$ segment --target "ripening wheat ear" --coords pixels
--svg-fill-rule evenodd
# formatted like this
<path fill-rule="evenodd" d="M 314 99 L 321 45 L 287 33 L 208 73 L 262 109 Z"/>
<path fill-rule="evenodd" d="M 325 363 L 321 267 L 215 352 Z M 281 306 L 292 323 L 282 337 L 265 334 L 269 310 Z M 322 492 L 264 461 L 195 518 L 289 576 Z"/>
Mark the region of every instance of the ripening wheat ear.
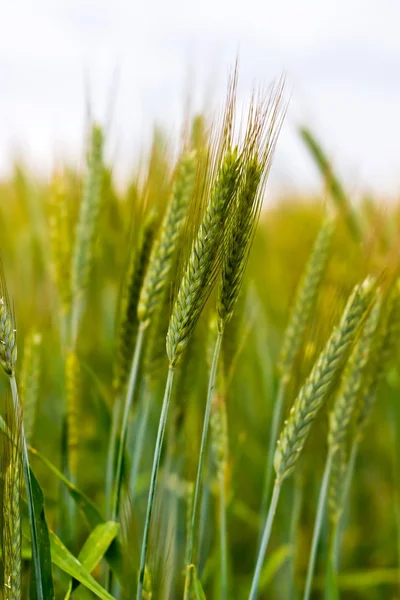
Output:
<path fill-rule="evenodd" d="M 359 401 L 356 428 L 356 434 L 358 441 L 362 437 L 369 420 L 376 398 L 377 391 L 382 380 L 395 356 L 395 352 L 398 347 L 400 331 L 400 280 L 398 280 L 390 291 L 386 302 L 382 310 L 382 316 L 372 349 L 368 367 L 366 371 L 362 389 Z"/>
<path fill-rule="evenodd" d="M 56 172 L 53 176 L 50 188 L 49 207 L 49 234 L 51 246 L 53 269 L 53 275 L 60 300 L 62 313 L 65 314 L 69 312 L 71 303 L 71 263 L 72 257 L 70 220 L 69 216 L 65 177 L 63 173 Z"/>
<path fill-rule="evenodd" d="M 140 230 L 138 244 L 133 245 L 131 250 L 125 279 L 123 283 L 119 310 L 118 329 L 116 348 L 116 358 L 114 364 L 114 387 L 117 392 L 125 385 L 128 375 L 139 325 L 137 314 L 139 298 L 152 247 L 158 224 L 158 220 L 156 211 L 151 211 L 145 218 Z"/>
<path fill-rule="evenodd" d="M 375 336 L 381 310 L 382 296 L 378 293 L 377 298 L 366 320 L 359 338 L 354 346 L 343 373 L 341 383 L 330 417 L 330 424 L 328 438 L 328 455 L 326 460 L 324 474 L 320 488 L 318 504 L 314 528 L 304 595 L 304 600 L 308 600 L 310 596 L 315 563 L 325 507 L 327 493 L 331 520 L 335 531 L 339 521 L 343 506 L 343 491 L 346 478 L 347 454 L 349 442 L 349 432 L 367 363 L 370 355 L 371 346 Z"/>
<path fill-rule="evenodd" d="M 348 301 L 340 323 L 333 331 L 326 345 L 314 365 L 305 383 L 302 387 L 291 409 L 289 417 L 285 424 L 279 440 L 274 460 L 276 475 L 276 481 L 272 495 L 270 507 L 264 529 L 249 599 L 254 600 L 257 594 L 258 584 L 275 513 L 279 498 L 282 483 L 294 470 L 314 421 L 319 411 L 322 407 L 344 365 L 357 334 L 361 323 L 372 300 L 374 293 L 374 280 L 367 278 L 363 283 L 355 287 Z"/>
<path fill-rule="evenodd" d="M 310 321 L 326 267 L 335 227 L 335 221 L 332 217 L 328 216 L 323 223 L 316 239 L 304 272 L 297 289 L 288 324 L 284 334 L 278 365 L 280 380 L 272 415 L 263 494 L 261 506 L 261 528 L 263 526 L 268 508 L 269 497 L 273 479 L 273 460 L 284 408 L 287 389 L 295 361 L 303 343 L 305 331 Z"/>
<path fill-rule="evenodd" d="M 6 411 L 12 416 L 6 419 L 10 436 L 4 436 L 4 445 L 2 458 L 3 492 L 2 505 L 3 509 L 2 530 L 3 596 L 3 600 L 21 600 L 21 576 L 22 572 L 21 553 L 21 519 L 20 504 L 22 471 L 21 454 L 21 415 L 13 416 L 12 411 Z M 7 405 L 11 405 L 11 399 L 7 398 Z"/>
<path fill-rule="evenodd" d="M 293 405 L 280 437 L 275 455 L 274 464 L 278 482 L 282 481 L 289 476 L 294 469 L 311 427 L 312 423 L 334 385 L 335 381 L 343 366 L 356 336 L 362 319 L 372 299 L 374 290 L 374 281 L 368 277 L 363 284 L 356 286 L 349 299 L 340 323 L 334 330 L 324 349 L 314 365 L 306 382 L 302 387 Z"/>
<path fill-rule="evenodd" d="M 218 172 L 205 212 L 191 250 L 186 268 L 183 275 L 173 307 L 167 334 L 167 352 L 171 367 L 175 367 L 179 362 L 216 279 L 222 256 L 223 228 L 233 200 L 240 171 L 240 158 L 237 149 L 229 149 Z"/>
<path fill-rule="evenodd" d="M 331 478 L 328 497 L 331 521 L 335 523 L 339 520 L 343 506 L 341 498 L 346 467 L 350 428 L 366 372 L 366 368 L 368 364 L 376 335 L 382 308 L 382 297 L 380 293 L 365 323 L 363 330 L 351 355 L 344 371 L 341 385 L 330 416 L 330 424 L 328 438 L 329 453 L 332 457 L 332 471 L 336 476 Z"/>
<path fill-rule="evenodd" d="M 88 156 L 88 170 L 84 185 L 83 197 L 81 201 L 72 258 L 71 281 L 72 308 L 71 323 L 71 335 L 70 346 L 75 349 L 82 308 L 89 282 L 92 267 L 97 227 L 100 214 L 103 167 L 103 137 L 102 130 L 98 125 L 94 125 L 91 133 L 90 148 Z"/>
<path fill-rule="evenodd" d="M 140 295 L 138 309 L 138 316 L 141 323 L 147 324 L 154 313 L 162 302 L 162 294 L 166 287 L 173 262 L 173 258 L 177 243 L 179 239 L 193 193 L 195 180 L 197 160 L 195 152 L 184 153 L 178 164 L 170 202 L 159 235 L 156 240 L 150 256 L 149 267 L 146 273 Z"/>

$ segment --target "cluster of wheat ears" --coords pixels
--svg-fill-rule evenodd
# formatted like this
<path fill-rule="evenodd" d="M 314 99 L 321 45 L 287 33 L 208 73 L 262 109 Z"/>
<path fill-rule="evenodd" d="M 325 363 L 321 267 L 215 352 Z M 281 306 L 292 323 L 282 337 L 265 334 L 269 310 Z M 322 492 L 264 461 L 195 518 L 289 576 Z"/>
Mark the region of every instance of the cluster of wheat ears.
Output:
<path fill-rule="evenodd" d="M 208 127 L 203 116 L 186 125 L 177 161 L 169 177 L 157 174 L 163 161 L 153 155 L 148 179 L 136 181 L 125 202 L 131 212 L 130 243 L 122 245 L 120 233 L 106 243 L 117 244 L 125 265 L 118 293 L 115 334 L 109 358 L 113 363 L 107 380 L 95 374 L 82 348 L 86 322 L 93 309 L 92 332 L 97 341 L 102 317 L 94 307 L 93 280 L 102 276 L 95 262 L 101 235 L 113 218 L 114 197 L 106 182 L 110 176 L 103 159 L 103 132 L 97 124 L 91 128 L 82 198 L 74 204 L 63 173 L 56 172 L 44 200 L 36 196 L 28 201 L 31 228 L 41 229 L 36 209 L 43 201 L 48 217 L 46 226 L 44 262 L 51 248 L 51 272 L 56 301 L 52 303 L 52 318 L 57 324 L 62 371 L 58 376 L 63 400 L 52 398 L 61 406 L 62 426 L 58 462 L 40 453 L 41 439 L 33 440 L 41 394 L 40 377 L 42 336 L 37 327 L 25 338 L 21 371 L 16 371 L 18 342 L 15 312 L 1 272 L 0 309 L 0 364 L 9 381 L 10 393 L 5 393 L 1 446 L 2 576 L 3 600 L 69 598 L 178 598 L 189 600 L 209 598 L 310 598 L 315 590 L 314 571 L 322 536 L 326 541 L 325 598 L 339 598 L 339 561 L 344 520 L 358 451 L 381 385 L 396 359 L 397 334 L 400 329 L 400 285 L 397 279 L 396 242 L 389 239 L 386 253 L 373 248 L 377 234 L 353 208 L 316 141 L 306 129 L 301 133 L 325 177 L 326 193 L 336 201 L 327 209 L 293 300 L 289 319 L 281 339 L 277 370 L 260 364 L 261 377 L 277 379 L 267 427 L 263 434 L 263 473 L 256 533 L 248 576 L 238 584 L 232 571 L 228 518 L 233 502 L 229 481 L 235 476 L 230 458 L 227 398 L 246 388 L 245 376 L 237 390 L 231 386 L 243 348 L 249 341 L 248 329 L 238 327 L 238 316 L 245 311 L 250 329 L 253 310 L 259 310 L 257 327 L 262 327 L 258 298 L 245 273 L 259 220 L 267 180 L 286 109 L 283 79 L 264 95 L 255 93 L 239 126 L 235 122 L 237 73 L 230 79 L 224 115 Z M 276 596 L 271 579 L 281 560 L 269 561 L 269 541 L 279 523 L 274 520 L 285 481 L 304 472 L 301 462 L 312 427 L 329 404 L 328 432 L 319 449 L 325 461 L 304 577 L 296 579 L 294 553 L 289 556 L 288 586 Z M 93 386 L 106 387 L 107 439 L 102 436 L 103 482 L 98 509 L 82 489 L 91 466 L 82 454 L 82 378 L 92 378 Z M 321 290 L 337 232 L 347 234 L 363 257 L 362 276 L 345 298 L 337 293 L 332 319 L 327 318 L 322 331 L 312 331 L 318 302 L 327 300 Z M 59 481 L 56 519 L 29 464 L 33 460 Z M 208 528 L 215 529 L 217 548 L 211 577 L 203 556 L 209 541 Z M 287 488 L 293 509 L 292 530 L 286 541 L 293 545 L 300 521 L 293 488 Z M 194 386 L 199 399 L 195 414 L 187 409 Z M 248 564 L 248 548 L 236 541 L 236 552 Z M 209 523 L 210 493 L 214 498 L 218 516 Z M 90 529 L 82 545 L 81 515 Z M 195 417 L 198 435 L 184 435 Z M 184 470 L 185 444 L 189 446 L 190 466 Z M 299 359 L 309 366 L 299 381 Z M 144 456 L 151 457 L 148 470 L 142 468 Z M 246 402 L 251 404 L 254 391 L 248 387 Z M 158 423 L 155 430 L 151 423 L 155 413 Z M 258 383 L 258 396 L 266 389 Z M 239 529 L 247 529 L 244 517 Z M 200 378 L 198 364 L 205 366 Z"/>

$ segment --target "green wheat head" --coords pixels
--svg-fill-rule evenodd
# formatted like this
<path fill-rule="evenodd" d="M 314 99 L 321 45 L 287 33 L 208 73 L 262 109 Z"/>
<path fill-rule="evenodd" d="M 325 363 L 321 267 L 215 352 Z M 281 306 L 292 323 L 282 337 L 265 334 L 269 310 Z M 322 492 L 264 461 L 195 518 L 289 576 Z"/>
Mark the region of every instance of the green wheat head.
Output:
<path fill-rule="evenodd" d="M 400 280 L 398 280 L 390 291 L 386 302 L 383 308 L 381 319 L 371 352 L 370 359 L 366 371 L 358 407 L 356 434 L 359 437 L 363 436 L 365 428 L 368 423 L 376 398 L 378 388 L 394 356 L 398 344 L 400 329 Z"/>
<path fill-rule="evenodd" d="M 211 191 L 209 200 L 207 205 L 189 256 L 188 262 L 181 280 L 177 295 L 174 303 L 167 333 L 167 353 L 171 366 L 177 365 L 181 359 L 182 355 L 213 286 L 221 259 L 224 236 L 224 232 L 235 193 L 241 166 L 241 161 L 237 149 L 228 149 L 223 159 L 214 184 Z"/>
<path fill-rule="evenodd" d="M 275 455 L 274 462 L 277 480 L 281 481 L 289 476 L 293 471 L 309 433 L 313 422 L 331 390 L 347 358 L 349 352 L 357 334 L 359 327 L 373 296 L 374 282 L 371 278 L 367 278 L 363 283 L 356 286 L 349 299 L 339 325 L 333 331 L 325 347 L 313 367 L 310 374 L 301 389 L 293 405 L 280 437 Z"/>
<path fill-rule="evenodd" d="M 129 373 L 139 322 L 137 315 L 138 304 L 145 274 L 149 261 L 151 251 L 158 224 L 157 213 L 152 210 L 146 217 L 140 229 L 138 244 L 132 246 L 120 301 L 118 329 L 116 348 L 116 359 L 114 363 L 114 388 L 118 390 L 125 385 Z"/>
<path fill-rule="evenodd" d="M 148 323 L 153 314 L 162 303 L 162 297 L 168 283 L 177 243 L 180 237 L 194 189 L 197 162 L 195 152 L 190 152 L 183 155 L 178 165 L 172 192 L 160 233 L 154 244 L 151 254 L 148 269 L 146 273 L 140 295 L 138 307 L 138 318 L 141 323 Z"/>
<path fill-rule="evenodd" d="M 368 316 L 359 339 L 355 345 L 343 373 L 341 385 L 330 416 L 330 426 L 328 436 L 328 445 L 332 460 L 332 473 L 329 486 L 328 498 L 331 520 L 336 522 L 340 517 L 343 503 L 341 499 L 347 464 L 347 457 L 350 428 L 356 407 L 366 368 L 368 364 L 380 317 L 382 305 L 382 296 L 378 295 L 377 299 Z"/>
<path fill-rule="evenodd" d="M 306 329 L 311 317 L 327 262 L 328 257 L 335 226 L 335 222 L 333 218 L 329 217 L 325 220 L 319 232 L 303 275 L 297 289 L 294 303 L 286 330 L 284 334 L 278 367 L 282 377 L 289 377 L 293 367 L 294 362 L 299 351 L 303 340 Z"/>

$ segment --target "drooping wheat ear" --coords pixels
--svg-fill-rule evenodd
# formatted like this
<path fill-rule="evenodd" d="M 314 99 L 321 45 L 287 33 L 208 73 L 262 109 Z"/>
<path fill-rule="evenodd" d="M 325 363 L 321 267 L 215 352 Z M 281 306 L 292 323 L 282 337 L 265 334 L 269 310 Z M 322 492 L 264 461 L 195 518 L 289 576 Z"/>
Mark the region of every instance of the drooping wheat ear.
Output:
<path fill-rule="evenodd" d="M 88 172 L 85 182 L 83 196 L 81 201 L 72 259 L 71 286 L 73 306 L 72 323 L 72 348 L 75 346 L 83 300 L 88 286 L 92 266 L 97 227 L 100 213 L 103 167 L 103 137 L 102 130 L 98 125 L 94 125 L 92 131 L 90 149 L 88 157 Z"/>
<path fill-rule="evenodd" d="M 283 79 L 273 92 L 267 104 L 254 101 L 250 108 L 247 130 L 243 145 L 242 171 L 230 222 L 227 228 L 224 243 L 224 256 L 222 266 L 222 274 L 218 293 L 217 310 L 219 318 L 219 331 L 223 330 L 227 322 L 231 319 L 240 291 L 254 235 L 259 218 L 264 192 L 284 114 L 282 109 L 283 87 Z"/>
<path fill-rule="evenodd" d="M 210 197 L 190 253 L 189 258 L 178 291 L 173 307 L 167 334 L 167 353 L 171 366 L 176 366 L 179 362 L 215 281 L 222 255 L 224 235 L 224 227 L 228 219 L 238 180 L 241 164 L 237 149 L 229 149 L 224 158 L 211 191 Z"/>
<path fill-rule="evenodd" d="M 53 269 L 53 276 L 58 292 L 63 312 L 67 313 L 70 307 L 71 301 L 71 259 L 72 255 L 71 242 L 71 230 L 69 216 L 67 195 L 66 191 L 65 178 L 62 173 L 56 172 L 53 177 L 50 190 L 49 205 L 49 233 L 51 246 Z"/>
<path fill-rule="evenodd" d="M 325 347 L 313 367 L 310 374 L 301 389 L 293 405 L 280 437 L 274 459 L 274 464 L 277 480 L 281 482 L 292 473 L 308 436 L 313 422 L 331 390 L 346 360 L 357 333 L 363 317 L 373 296 L 374 282 L 369 276 L 363 283 L 355 286 L 347 304 L 339 326 L 334 329 Z"/>
<path fill-rule="evenodd" d="M 316 163 L 321 173 L 325 180 L 326 185 L 332 196 L 333 201 L 335 202 L 339 210 L 343 215 L 347 223 L 349 230 L 356 241 L 362 240 L 362 232 L 358 218 L 351 205 L 350 201 L 343 188 L 340 181 L 333 171 L 330 163 L 321 146 L 309 130 L 305 128 L 300 128 L 300 134 Z"/>
<path fill-rule="evenodd" d="M 341 385 L 330 416 L 330 424 L 328 436 L 328 445 L 332 460 L 332 472 L 329 483 L 328 494 L 328 502 L 331 521 L 336 523 L 340 518 L 343 505 L 342 501 L 347 461 L 350 427 L 356 407 L 366 368 L 370 357 L 372 345 L 375 338 L 382 307 L 382 295 L 378 294 L 376 301 L 367 318 L 361 334 L 351 354 L 343 374 Z"/>
<path fill-rule="evenodd" d="M 5 439 L 6 448 L 3 454 L 4 473 L 3 496 L 3 518 L 2 522 L 3 534 L 2 544 L 3 558 L 3 600 L 21 600 L 21 522 L 20 503 L 22 476 L 21 449 L 21 419 L 19 414 L 18 421 L 13 415 L 12 423 L 9 427 L 11 434 L 10 438 Z"/>
<path fill-rule="evenodd" d="M 80 368 L 77 356 L 74 351 L 69 351 L 66 356 L 65 369 L 66 392 L 67 404 L 67 429 L 68 465 L 72 479 L 75 479 L 77 474 L 78 449 L 79 439 L 79 415 L 80 393 Z"/>
<path fill-rule="evenodd" d="M 41 347 L 42 339 L 40 334 L 33 332 L 27 337 L 24 347 L 21 375 L 21 401 L 23 408 L 23 415 L 25 435 L 28 444 L 31 442 L 34 431 L 36 416 L 36 412 L 39 389 L 39 384 L 41 369 Z"/>
<path fill-rule="evenodd" d="M 378 388 L 389 367 L 399 343 L 400 327 L 400 280 L 398 280 L 389 293 L 372 349 L 369 363 L 364 378 L 362 390 L 358 407 L 356 434 L 358 438 L 362 437 L 369 420 L 376 398 Z"/>
<path fill-rule="evenodd" d="M 116 359 L 114 365 L 114 388 L 118 391 L 125 385 L 128 376 L 133 354 L 139 323 L 137 313 L 139 298 L 153 243 L 158 223 L 157 212 L 151 211 L 144 220 L 139 235 L 139 243 L 132 247 L 122 291 L 120 304 L 116 354 Z"/>
<path fill-rule="evenodd" d="M 146 273 L 140 295 L 138 309 L 138 318 L 141 323 L 149 322 L 150 318 L 162 302 L 163 293 L 167 286 L 177 242 L 180 236 L 194 188 L 197 161 L 195 151 L 184 154 L 178 164 L 172 193 L 158 238 L 155 242 L 150 256 L 149 267 Z"/>
<path fill-rule="evenodd" d="M 331 217 L 327 217 L 323 223 L 315 242 L 309 259 L 297 289 L 293 306 L 287 327 L 284 334 L 278 366 L 281 377 L 289 377 L 292 371 L 293 365 L 302 343 L 307 326 L 311 317 L 325 269 L 335 227 L 335 220 Z"/>

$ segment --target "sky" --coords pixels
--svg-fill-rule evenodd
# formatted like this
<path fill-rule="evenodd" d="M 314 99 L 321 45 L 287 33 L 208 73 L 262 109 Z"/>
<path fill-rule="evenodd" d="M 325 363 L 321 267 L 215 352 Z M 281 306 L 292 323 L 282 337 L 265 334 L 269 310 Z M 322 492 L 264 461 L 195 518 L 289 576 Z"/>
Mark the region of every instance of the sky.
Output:
<path fill-rule="evenodd" d="M 0 175 L 9 172 L 15 157 L 23 157 L 31 167 L 45 173 L 65 158 L 78 164 L 82 161 L 84 126 L 88 103 L 93 117 L 107 124 L 109 158 L 118 165 L 117 172 L 122 179 L 129 173 L 139 149 L 149 142 L 155 123 L 165 127 L 169 135 L 178 135 L 188 94 L 194 111 L 206 106 L 221 107 L 225 98 L 227 78 L 238 54 L 239 58 L 239 101 L 248 98 L 255 87 L 266 87 L 284 71 L 289 106 L 271 175 L 273 188 L 298 191 L 318 190 L 321 184 L 319 176 L 297 133 L 299 125 L 307 125 L 320 139 L 351 194 L 396 195 L 400 185 L 400 2 L 395 0 L 204 0 L 195 3 L 189 0 L 15 0 L 3 3 L 0 27 Z"/>

